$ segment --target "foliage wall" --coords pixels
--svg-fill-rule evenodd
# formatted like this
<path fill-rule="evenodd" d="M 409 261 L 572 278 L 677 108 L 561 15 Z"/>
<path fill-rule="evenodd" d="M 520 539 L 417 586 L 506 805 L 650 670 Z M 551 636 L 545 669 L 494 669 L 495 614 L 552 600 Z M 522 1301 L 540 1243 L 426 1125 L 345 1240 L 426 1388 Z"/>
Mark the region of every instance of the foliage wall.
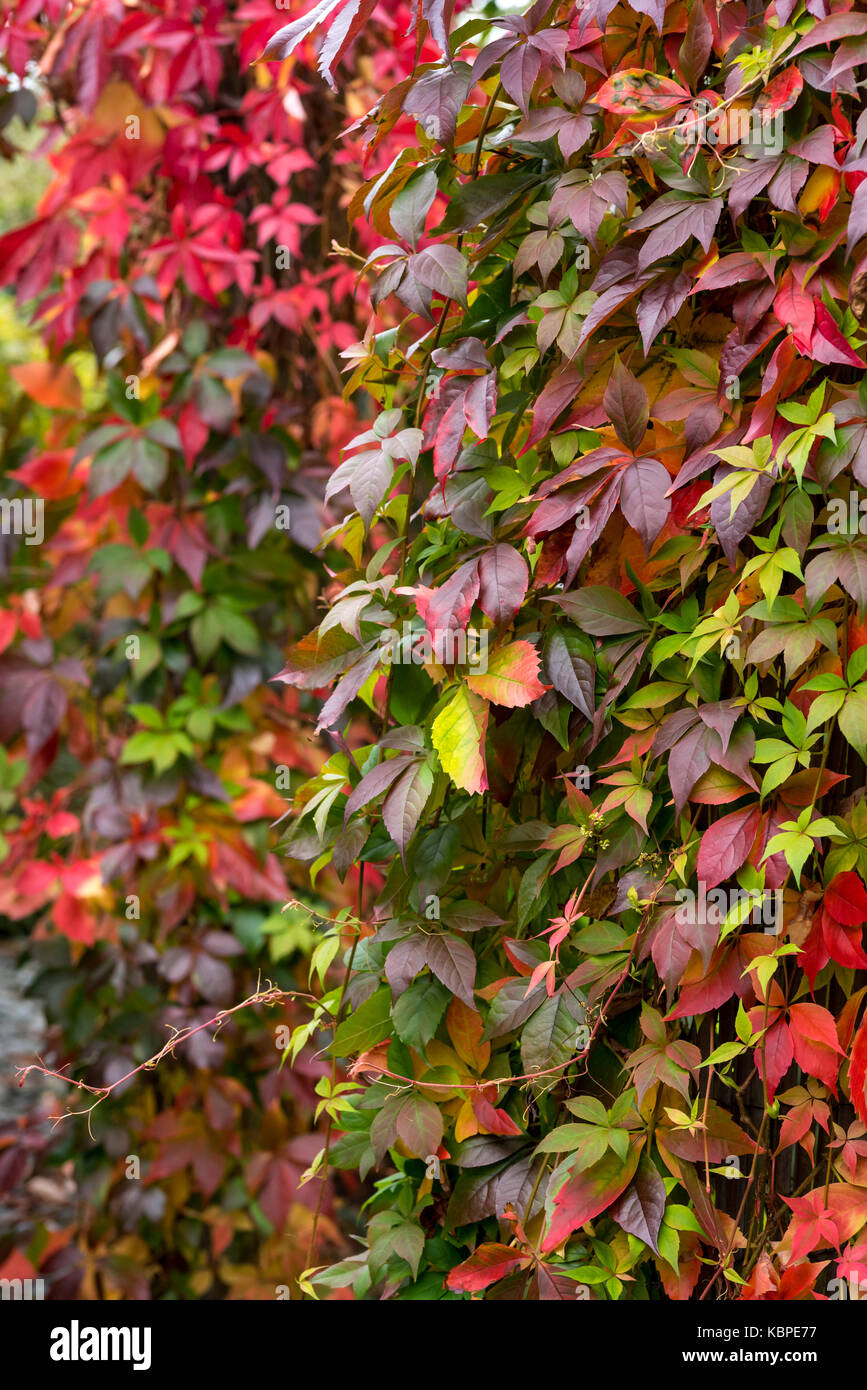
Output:
<path fill-rule="evenodd" d="M 0 546 L 0 919 L 4 936 L 26 944 L 50 1027 L 42 1062 L 96 1090 L 75 1092 L 31 1073 L 24 1083 L 32 1110 L 0 1129 L 0 1266 L 5 1277 L 43 1276 L 48 1297 L 283 1298 L 309 1260 L 314 1210 L 321 1250 L 333 1256 L 348 1248 L 334 1204 L 354 1200 L 357 1180 L 301 1182 L 318 1149 L 315 1088 L 329 1064 L 308 1047 L 291 1070 L 280 1065 L 297 1004 L 243 1009 L 216 1025 L 208 1022 L 260 990 L 304 991 L 320 913 L 354 902 L 356 868 L 342 882 L 328 864 L 313 876 L 274 853 L 280 821 L 297 786 L 320 769 L 329 745 L 313 736 L 312 697 L 271 682 L 289 643 L 313 624 L 329 561 L 319 542 L 346 509 L 324 501 L 325 483 L 359 424 L 355 405 L 341 401 L 340 353 L 362 334 L 370 301 L 330 248 L 346 234 L 346 206 L 360 178 L 361 143 L 337 135 L 408 67 L 407 19 L 398 5 L 379 21 L 378 48 L 337 97 L 322 89 L 310 44 L 287 62 L 251 66 L 276 22 L 272 4 L 175 1 L 139 4 L 9 0 L 0 23 L 0 150 L 9 172 L 0 250 L 4 333 L 0 386 L 3 498 L 44 508 L 4 523 Z M 185 1040 L 154 1069 L 121 1081 L 177 1035 Z M 45 1118 L 68 1108 L 81 1114 L 53 1128 Z M 29 217 L 22 207 L 44 187 Z"/>
<path fill-rule="evenodd" d="M 378 400 L 378 417 L 354 437 L 327 488 L 355 509 L 338 536 L 346 555 L 325 620 L 293 647 L 280 678 L 291 690 L 327 689 L 318 722 L 336 736 L 373 688 L 380 728 L 362 742 L 350 736 L 296 795 L 285 848 L 298 863 L 364 866 L 345 983 L 326 990 L 293 1045 L 322 1030 L 332 1057 L 329 1137 L 317 1171 L 355 1171 L 375 1183 L 364 1250 L 307 1276 L 307 1293 L 377 1298 L 812 1299 L 867 1276 L 867 1026 L 860 1020 L 865 995 L 867 678 L 865 308 L 867 6 L 840 0 L 713 4 L 713 0 L 542 0 L 491 23 L 439 0 L 421 0 L 414 22 L 440 51 L 384 96 L 366 126 L 374 150 L 411 113 L 416 136 L 350 206 L 358 238 L 371 225 L 380 238 L 365 263 L 374 309 L 348 385 Z M 314 37 L 323 78 L 342 88 L 373 10 L 373 0 L 325 0 L 272 38 L 267 53 L 281 59 Z"/>

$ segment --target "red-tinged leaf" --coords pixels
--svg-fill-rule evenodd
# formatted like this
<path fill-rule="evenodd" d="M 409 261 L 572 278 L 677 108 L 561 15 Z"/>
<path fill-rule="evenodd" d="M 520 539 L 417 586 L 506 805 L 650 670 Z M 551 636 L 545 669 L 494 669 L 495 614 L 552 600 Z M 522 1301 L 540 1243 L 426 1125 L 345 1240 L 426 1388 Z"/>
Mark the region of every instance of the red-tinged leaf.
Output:
<path fill-rule="evenodd" d="M 443 1137 L 443 1116 L 438 1106 L 417 1092 L 412 1092 L 401 1106 L 395 1121 L 397 1135 L 415 1157 L 424 1158 L 436 1154 Z"/>
<path fill-rule="evenodd" d="M 812 1003 L 796 1003 L 790 1007 L 790 1019 L 793 1030 L 813 1042 L 842 1055 L 842 1049 L 839 1044 L 833 1015 L 822 1006 Z"/>
<path fill-rule="evenodd" d="M 609 1214 L 623 1230 L 637 1237 L 658 1254 L 658 1236 L 666 1204 L 666 1193 L 665 1186 L 655 1166 L 646 1156 L 642 1155 L 637 1171 L 630 1185 L 621 1195 L 610 1209 Z"/>
<path fill-rule="evenodd" d="M 466 258 L 454 247 L 447 244 L 437 243 L 412 256 L 409 261 L 409 270 L 417 281 L 445 299 L 451 299 L 466 308 L 468 269 Z"/>
<path fill-rule="evenodd" d="M 701 805 L 724 805 L 740 799 L 752 790 L 740 778 L 724 769 L 717 767 L 710 767 L 694 785 L 688 800 Z M 808 804 L 810 797 L 804 804 Z"/>
<path fill-rule="evenodd" d="M 308 634 L 291 649 L 285 667 L 270 679 L 297 686 L 302 689 L 313 690 L 326 686 L 337 675 L 352 665 L 362 652 L 356 639 L 339 627 L 329 628 L 320 638 L 318 630 Z"/>
<path fill-rule="evenodd" d="M 428 937 L 427 954 L 427 963 L 431 970 L 448 990 L 470 1007 L 474 1007 L 473 987 L 476 973 L 476 956 L 471 946 L 461 938 L 447 933 L 437 933 Z"/>
<path fill-rule="evenodd" d="M 701 0 L 694 0 L 690 7 L 686 30 L 678 56 L 680 68 L 691 88 L 695 91 L 709 61 L 713 45 L 713 31 Z"/>
<path fill-rule="evenodd" d="M 802 289 L 791 273 L 785 273 L 779 293 L 774 300 L 773 311 L 779 322 L 786 328 L 791 328 L 797 344 L 801 351 L 806 351 L 811 341 L 815 324 L 815 301 L 812 296 Z"/>
<path fill-rule="evenodd" d="M 436 655 L 438 634 L 465 628 L 469 620 L 473 606 L 480 592 L 479 561 L 475 559 L 463 563 L 447 582 L 433 590 L 419 586 L 415 593 L 416 608 L 434 641 L 434 655 Z"/>
<path fill-rule="evenodd" d="M 612 206 L 622 214 L 626 213 L 628 188 L 624 175 L 616 170 L 590 179 L 583 170 L 569 172 L 559 181 L 549 204 L 549 228 L 555 229 L 568 217 L 579 232 L 595 247 L 601 222 Z M 633 291 L 641 287 L 635 284 Z"/>
<path fill-rule="evenodd" d="M 867 970 L 867 955 L 864 951 L 862 942 L 863 930 L 861 926 L 845 927 L 831 917 L 829 913 L 822 911 L 822 932 L 824 941 L 831 958 L 847 969 Z"/>
<path fill-rule="evenodd" d="M 867 1205 L 863 1188 L 856 1188 L 844 1183 L 831 1183 L 826 1192 L 822 1186 L 801 1197 L 782 1197 L 795 1214 L 786 1235 L 787 1244 L 791 1240 L 792 1259 L 798 1261 L 810 1251 L 834 1246 L 839 1250 L 843 1243 L 859 1231 L 867 1220 Z"/>
<path fill-rule="evenodd" d="M 816 320 L 810 344 L 810 356 L 816 361 L 825 364 L 840 364 L 853 366 L 865 369 L 867 365 L 858 355 L 841 332 L 827 307 L 821 302 L 817 300 L 815 304 Z"/>
<path fill-rule="evenodd" d="M 742 978 L 742 968 L 737 950 L 730 948 L 719 951 L 710 968 L 701 978 L 694 980 L 687 978 L 681 989 L 677 1006 L 666 1015 L 666 1021 L 677 1018 L 696 1016 L 715 1011 L 735 993 L 744 994 L 745 984 Z"/>
<path fill-rule="evenodd" d="M 523 1131 L 505 1111 L 494 1107 L 485 1097 L 481 1091 L 472 1091 L 469 1096 L 473 1111 L 482 1130 L 488 1133 L 509 1136 L 521 1135 Z"/>
<path fill-rule="evenodd" d="M 793 58 L 805 52 L 823 45 L 830 45 L 842 39 L 867 33 L 867 15 L 859 13 L 838 13 L 819 20 L 799 42 L 791 52 Z"/>
<path fill-rule="evenodd" d="M 852 1048 L 849 1071 L 849 1086 L 851 1102 L 861 1122 L 867 1126 L 867 1017 L 862 1022 L 855 1036 Z"/>
<path fill-rule="evenodd" d="M 565 367 L 556 372 L 546 383 L 536 400 L 533 412 L 533 422 L 527 441 L 527 447 L 531 447 L 546 435 L 563 411 L 573 402 L 579 391 L 583 378 L 577 367 Z"/>
<path fill-rule="evenodd" d="M 571 635 L 568 630 L 555 628 L 550 637 L 545 652 L 545 673 L 556 691 L 583 713 L 588 720 L 593 718 L 595 710 L 595 678 L 593 666 L 572 648 Z"/>
<path fill-rule="evenodd" d="M 404 940 L 399 941 L 391 947 L 385 961 L 385 974 L 391 986 L 395 1000 L 408 988 L 417 974 L 423 969 L 427 962 L 427 937 L 421 934 L 416 934 Z"/>
<path fill-rule="evenodd" d="M 630 230 L 653 229 L 639 250 L 638 265 L 640 270 L 644 270 L 655 262 L 674 253 L 694 236 L 699 241 L 704 251 L 708 251 L 724 204 L 721 198 L 696 200 L 686 199 L 681 195 L 667 193 L 658 198 L 650 207 L 629 223 Z"/>
<path fill-rule="evenodd" d="M 466 423 L 480 441 L 487 439 L 491 423 L 496 409 L 497 395 L 496 373 L 488 373 L 483 377 L 474 379 L 463 395 L 463 409 Z"/>
<path fill-rule="evenodd" d="M 862 1002 L 867 991 L 867 984 L 849 996 L 837 1018 L 836 1023 L 837 1036 L 841 1046 L 845 1052 L 849 1050 L 857 1018 Z"/>
<path fill-rule="evenodd" d="M 406 849 L 424 810 L 433 787 L 434 775 L 427 763 L 417 763 L 405 771 L 397 781 L 393 783 L 384 800 L 382 810 L 384 824 L 405 862 Z"/>
<path fill-rule="evenodd" d="M 822 1006 L 810 1003 L 801 1003 L 790 1006 L 790 1028 L 795 1060 L 807 1074 L 815 1077 L 836 1092 L 836 1085 L 842 1051 L 838 1040 L 833 1016 Z"/>
<path fill-rule="evenodd" d="M 547 1254 L 558 1246 L 573 1232 L 609 1208 L 630 1184 L 638 1166 L 640 1143 L 632 1143 L 625 1162 L 610 1148 L 599 1161 L 582 1171 L 571 1171 L 576 1160 L 568 1160 L 552 1173 L 546 1199 L 547 1229 L 542 1242 L 542 1251 Z"/>
<path fill-rule="evenodd" d="M 451 1291 L 472 1293 L 481 1291 L 513 1272 L 530 1264 L 530 1258 L 515 1248 L 499 1244 L 481 1245 L 469 1259 L 452 1269 L 447 1276 L 446 1285 Z"/>
<path fill-rule="evenodd" d="M 601 293 L 584 320 L 573 357 L 592 336 L 596 330 L 610 318 L 652 278 L 651 274 L 647 273 L 624 284 L 617 284 Z"/>
<path fill-rule="evenodd" d="M 691 279 L 681 272 L 672 272 L 663 276 L 645 291 L 638 304 L 636 315 L 646 357 L 657 335 L 676 315 L 693 288 Z"/>
<path fill-rule="evenodd" d="M 467 685 L 478 695 L 494 704 L 510 708 L 525 707 L 544 694 L 547 687 L 539 681 L 540 661 L 539 654 L 530 642 L 517 641 L 498 648 L 490 655 L 486 673 L 467 675 Z"/>
<path fill-rule="evenodd" d="M 692 100 L 691 93 L 673 80 L 640 68 L 626 68 L 615 72 L 594 94 L 593 100 L 605 110 L 619 114 L 632 115 L 669 111 Z"/>
<path fill-rule="evenodd" d="M 789 110 L 797 101 L 803 89 L 804 83 L 803 77 L 797 66 L 793 64 L 775 76 L 762 91 L 756 103 L 757 110 L 771 114 Z"/>
<path fill-rule="evenodd" d="M 620 440 L 634 453 L 638 451 L 647 429 L 649 418 L 649 409 L 646 391 L 634 375 L 617 359 L 603 398 L 603 405 Z M 666 487 L 671 483 L 667 478 Z"/>
<path fill-rule="evenodd" d="M 760 828 L 762 811 L 758 805 L 733 812 L 713 822 L 701 838 L 696 867 L 698 877 L 709 889 L 732 877 L 746 862 Z"/>
<path fill-rule="evenodd" d="M 693 947 L 677 920 L 679 909 L 674 908 L 663 913 L 654 931 L 651 947 L 652 958 L 658 974 L 663 981 L 669 993 L 669 997 L 680 981 L 692 955 Z"/>
<path fill-rule="evenodd" d="M 845 871 L 837 874 L 825 890 L 822 902 L 824 910 L 840 924 L 846 926 L 855 926 L 867 922 L 867 891 L 858 875 L 852 871 Z"/>
<path fill-rule="evenodd" d="M 855 191 L 849 211 L 849 215 L 847 227 L 847 255 L 851 255 L 856 244 L 867 232 L 867 181 L 862 181 Z"/>
<path fill-rule="evenodd" d="M 268 43 L 258 61 L 282 60 L 289 56 L 300 43 L 326 25 L 324 41 L 320 50 L 319 71 L 331 87 L 335 87 L 334 70 L 340 59 L 368 21 L 375 7 L 376 0 L 321 0 L 306 15 L 279 30 Z"/>
<path fill-rule="evenodd" d="M 485 756 L 485 745 L 489 713 L 489 705 L 465 685 L 461 684 L 453 697 L 437 716 L 431 728 L 432 743 L 438 754 L 443 769 L 457 786 L 471 793 L 477 793 L 487 790 L 488 784 Z"/>
<path fill-rule="evenodd" d="M 525 117 L 528 115 L 530 97 L 534 83 L 541 69 L 542 55 L 537 48 L 525 42 L 519 42 L 503 60 L 500 71 L 500 79 L 504 88 L 521 110 Z"/>
<path fill-rule="evenodd" d="M 529 581 L 529 570 L 525 560 L 513 546 L 501 543 L 484 552 L 479 562 L 479 582 L 478 603 L 483 612 L 497 624 L 504 624 L 512 621 L 520 609 L 525 597 Z"/>
<path fill-rule="evenodd" d="M 347 800 L 344 816 L 344 824 L 350 816 L 374 799 L 380 797 L 412 764 L 415 758 L 410 754 L 399 754 L 394 758 L 383 761 L 364 776 L 351 793 Z"/>
<path fill-rule="evenodd" d="M 783 1019 L 779 1019 L 769 1027 L 762 1044 L 757 1045 L 754 1051 L 754 1058 L 760 1078 L 765 1079 L 765 1065 L 766 1067 L 766 1084 L 768 1096 L 772 1102 L 780 1083 L 792 1064 L 794 1053 L 791 1031 Z M 760 1029 L 763 1025 L 762 1020 L 763 1008 L 757 1008 L 749 1012 L 753 1028 Z"/>
<path fill-rule="evenodd" d="M 441 71 L 434 70 L 426 73 L 413 84 L 404 102 L 404 112 L 416 117 L 433 131 L 440 145 L 449 145 L 453 141 L 461 108 L 466 98 L 470 85 L 470 70 L 468 64 L 458 64 L 453 68 L 446 68 Z M 427 5 L 431 0 L 422 0 Z"/>

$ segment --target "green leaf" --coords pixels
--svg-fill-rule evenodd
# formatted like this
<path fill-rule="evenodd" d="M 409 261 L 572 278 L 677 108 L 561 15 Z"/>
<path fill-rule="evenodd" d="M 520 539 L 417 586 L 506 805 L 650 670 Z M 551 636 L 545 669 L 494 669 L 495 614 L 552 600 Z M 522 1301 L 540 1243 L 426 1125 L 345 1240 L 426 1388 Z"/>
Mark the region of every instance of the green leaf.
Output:
<path fill-rule="evenodd" d="M 409 1047 L 422 1051 L 435 1033 L 451 999 L 449 991 L 431 974 L 418 979 L 403 992 L 393 1009 L 393 1025 L 402 1041 Z"/>
<path fill-rule="evenodd" d="M 393 1030 L 391 1015 L 391 992 L 388 986 L 383 986 L 355 1010 L 337 1028 L 332 1042 L 328 1050 L 341 1057 L 348 1057 L 370 1049 L 390 1035 Z"/>

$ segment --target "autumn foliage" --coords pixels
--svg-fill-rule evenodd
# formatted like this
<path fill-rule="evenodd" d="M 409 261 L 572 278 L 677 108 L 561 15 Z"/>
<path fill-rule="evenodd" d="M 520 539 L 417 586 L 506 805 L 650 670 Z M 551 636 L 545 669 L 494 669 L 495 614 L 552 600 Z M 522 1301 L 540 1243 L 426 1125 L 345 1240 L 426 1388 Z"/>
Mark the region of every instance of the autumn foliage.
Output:
<path fill-rule="evenodd" d="M 46 361 L 13 369 L 9 407 L 14 485 L 48 502 L 45 546 L 14 551 L 0 680 L 11 806 L 0 910 L 31 928 L 58 1028 L 58 1059 L 103 1086 L 148 1057 L 166 1033 L 241 1002 L 261 973 L 307 996 L 272 1016 L 253 1006 L 97 1107 L 95 1147 L 74 1146 L 81 1190 L 110 1197 L 79 1226 L 32 1228 L 15 1248 L 80 1289 L 268 1298 L 283 1283 L 304 1297 L 374 1299 L 796 1300 L 834 1296 L 828 1280 L 867 1280 L 867 799 L 867 388 L 867 129 L 861 85 L 867 58 L 867 6 L 847 1 L 541 0 L 510 15 L 443 1 L 322 0 L 278 30 L 271 4 L 84 5 L 21 0 L 0 32 L 9 72 L 35 57 L 64 123 L 51 114 L 53 180 L 33 220 L 0 239 L 0 262 L 45 335 Z M 34 1124 L 0 1151 L 17 1182 L 44 1141 Z M 122 1162 L 143 1146 L 146 1182 L 127 1184 Z M 288 1021 L 282 1066 L 272 1020 Z"/>
<path fill-rule="evenodd" d="M 363 699 L 380 723 L 363 744 L 348 738 L 296 796 L 285 848 L 302 863 L 364 866 L 344 991 L 324 992 L 306 1029 L 334 1027 L 333 1123 L 319 1167 L 393 1173 L 370 1205 L 367 1251 L 312 1274 L 310 1291 L 384 1298 L 792 1299 L 834 1296 L 829 1280 L 867 1274 L 867 1024 L 864 758 L 867 754 L 865 473 L 864 117 L 858 71 L 867 60 L 867 7 L 849 3 L 541 3 L 489 23 L 428 0 L 415 23 L 441 50 L 372 110 L 367 131 L 372 150 L 410 113 L 417 135 L 383 176 L 374 172 L 349 212 L 380 235 L 364 266 L 376 313 L 349 359 L 349 395 L 364 389 L 381 411 L 348 445 L 327 489 L 353 509 L 336 535 L 347 557 L 325 621 L 293 648 L 278 679 L 298 690 L 327 689 L 318 726 L 337 735 Z M 312 35 L 325 79 L 340 86 L 373 3 L 317 6 L 272 37 L 266 55 L 285 58 Z"/>
<path fill-rule="evenodd" d="M 0 1231 L 0 1275 L 44 1278 L 48 1298 L 281 1298 L 305 1267 L 316 1208 L 320 1250 L 334 1257 L 350 1248 L 333 1221 L 335 1184 L 302 1179 L 322 1144 L 315 1132 L 316 1088 L 329 1065 L 310 1047 L 287 1069 L 282 1035 L 302 1016 L 293 1000 L 207 1023 L 264 987 L 303 992 L 318 918 L 354 900 L 354 870 L 345 886 L 325 867 L 315 887 L 274 851 L 292 790 L 319 769 L 327 753 L 307 732 L 309 698 L 270 682 L 288 644 L 313 623 L 329 557 L 315 549 L 332 523 L 323 490 L 342 446 L 359 428 L 354 405 L 341 401 L 340 354 L 362 333 L 369 306 L 352 273 L 330 254 L 332 238 L 345 239 L 345 206 L 360 181 L 358 139 L 336 137 L 411 60 L 413 45 L 400 40 L 339 98 L 322 93 L 311 46 L 286 65 L 250 66 L 275 24 L 272 4 L 20 2 L 4 4 L 0 29 L 0 148 L 8 160 L 25 144 L 42 194 L 31 215 L 0 235 L 0 277 L 30 338 L 3 344 L 0 373 L 3 496 L 44 505 L 42 544 L 3 531 L 0 613 L 0 931 L 24 945 L 49 1023 L 43 1065 L 95 1088 L 112 1087 L 180 1034 L 176 1052 L 100 1100 L 90 1115 L 52 1127 L 45 1116 L 89 1109 L 99 1097 L 28 1075 L 20 1099 L 32 1108 L 0 1127 L 0 1191 L 9 1217 Z M 345 1176 L 342 1199 L 354 1197 L 358 1181 Z M 398 6 L 385 24 L 407 28 Z"/>

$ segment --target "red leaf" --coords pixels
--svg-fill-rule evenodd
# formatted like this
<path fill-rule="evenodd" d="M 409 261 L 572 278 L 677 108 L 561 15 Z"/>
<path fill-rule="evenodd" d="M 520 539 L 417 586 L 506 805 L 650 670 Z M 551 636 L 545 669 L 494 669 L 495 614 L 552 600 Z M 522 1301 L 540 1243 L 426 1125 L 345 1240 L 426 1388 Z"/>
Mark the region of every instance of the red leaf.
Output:
<path fill-rule="evenodd" d="M 851 1054 L 849 1076 L 850 1095 L 852 1103 L 860 1120 L 867 1126 L 867 1017 L 865 1017 L 855 1036 Z"/>
<path fill-rule="evenodd" d="M 867 921 L 867 891 L 858 875 L 852 871 L 845 871 L 837 874 L 825 890 L 823 901 L 823 907 L 837 922 L 844 926 L 860 925 Z"/>
<path fill-rule="evenodd" d="M 481 1091 L 471 1091 L 470 1100 L 473 1111 L 482 1129 L 487 1133 L 511 1136 L 522 1135 L 523 1131 L 519 1127 L 505 1111 L 494 1107 L 486 1100 Z"/>
<path fill-rule="evenodd" d="M 549 1252 L 558 1246 L 573 1232 L 608 1208 L 629 1185 L 637 1168 L 640 1150 L 639 1145 L 632 1145 L 625 1164 L 613 1150 L 608 1150 L 602 1159 L 584 1170 L 570 1174 L 566 1168 L 566 1180 L 553 1196 L 553 1209 L 542 1245 L 543 1252 Z"/>
<path fill-rule="evenodd" d="M 796 65 L 791 65 L 772 79 L 764 89 L 757 101 L 757 108 L 771 113 L 789 110 L 796 102 L 804 86 L 803 77 Z"/>
<path fill-rule="evenodd" d="M 697 858 L 697 873 L 699 880 L 704 882 L 709 890 L 732 876 L 746 861 L 758 833 L 761 821 L 761 812 L 758 806 L 748 808 L 730 813 L 712 824 L 702 837 Z"/>
<path fill-rule="evenodd" d="M 790 1006 L 790 1028 L 795 1060 L 804 1071 L 818 1079 L 835 1091 L 840 1057 L 843 1053 L 838 1040 L 833 1016 L 821 1006 L 813 1003 L 801 1003 Z"/>
<path fill-rule="evenodd" d="M 692 99 L 688 90 L 672 80 L 639 68 L 627 68 L 616 72 L 594 93 L 593 100 L 605 110 L 621 114 L 633 115 L 649 112 L 656 113 L 666 111 L 687 103 Z"/>
<path fill-rule="evenodd" d="M 603 397 L 603 405 L 620 440 L 634 453 L 638 450 L 648 425 L 649 413 L 647 394 L 635 376 L 618 359 Z"/>
<path fill-rule="evenodd" d="M 512 1272 L 529 1264 L 529 1258 L 518 1250 L 502 1244 L 481 1245 L 469 1259 L 452 1269 L 446 1278 L 446 1286 L 454 1292 L 479 1292 Z"/>

